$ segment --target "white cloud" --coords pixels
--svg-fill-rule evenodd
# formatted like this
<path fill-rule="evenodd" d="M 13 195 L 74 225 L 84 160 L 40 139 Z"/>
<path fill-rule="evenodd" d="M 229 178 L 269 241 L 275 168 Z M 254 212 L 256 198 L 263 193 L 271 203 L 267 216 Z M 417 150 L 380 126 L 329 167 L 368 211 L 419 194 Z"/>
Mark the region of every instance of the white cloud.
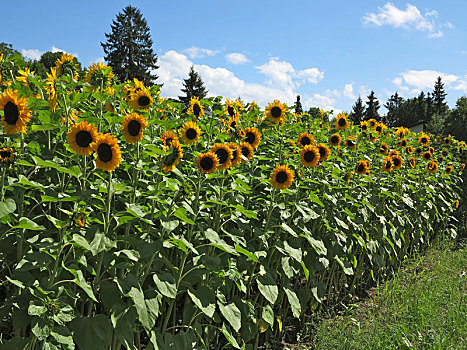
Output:
<path fill-rule="evenodd" d="M 405 10 L 397 8 L 393 3 L 389 2 L 382 7 L 378 7 L 378 11 L 374 13 L 369 13 L 364 16 L 362 21 L 366 24 L 372 24 L 378 26 L 389 25 L 397 28 L 410 29 L 414 29 L 428 33 L 428 37 L 433 38 L 437 38 L 442 37 L 444 33 L 440 28 L 446 28 L 451 29 L 455 26 L 449 22 L 439 25 L 435 21 L 438 14 L 436 11 L 428 11 L 423 14 L 420 11 L 416 6 L 409 4 L 408 3 Z"/>
<path fill-rule="evenodd" d="M 402 80 L 408 85 L 410 85 L 420 90 L 427 88 L 433 88 L 435 82 L 440 75 L 444 84 L 445 82 L 446 87 L 449 86 L 458 80 L 460 78 L 457 76 L 452 74 L 448 74 L 432 70 L 410 70 L 400 74 L 403 78 L 397 77 L 392 81 L 397 85 L 402 85 Z"/>
<path fill-rule="evenodd" d="M 398 77 L 393 80 L 392 81 L 395 85 L 400 86 L 401 86 L 402 82 L 402 78 L 400 77 Z"/>
<path fill-rule="evenodd" d="M 467 93 L 467 75 L 465 75 L 463 79 L 457 82 L 456 81 L 456 85 L 452 87 L 453 89 L 457 90 L 461 90 L 465 93 Z"/>
<path fill-rule="evenodd" d="M 43 54 L 40 50 L 36 49 L 22 49 L 22 55 L 26 58 L 33 60 L 39 60 L 42 54 Z"/>
<path fill-rule="evenodd" d="M 349 83 L 350 84 L 345 84 L 343 92 L 343 95 L 351 99 L 355 99 L 356 97 L 353 90 L 353 84 Z"/>
<path fill-rule="evenodd" d="M 202 48 L 196 47 L 194 46 L 184 50 L 183 51 L 187 53 L 190 58 L 201 58 L 207 56 L 213 56 L 220 52 L 219 50 L 213 50 Z"/>
<path fill-rule="evenodd" d="M 226 60 L 233 64 L 243 64 L 249 62 L 250 62 L 246 57 L 246 56 L 240 53 L 230 53 L 225 56 Z"/>

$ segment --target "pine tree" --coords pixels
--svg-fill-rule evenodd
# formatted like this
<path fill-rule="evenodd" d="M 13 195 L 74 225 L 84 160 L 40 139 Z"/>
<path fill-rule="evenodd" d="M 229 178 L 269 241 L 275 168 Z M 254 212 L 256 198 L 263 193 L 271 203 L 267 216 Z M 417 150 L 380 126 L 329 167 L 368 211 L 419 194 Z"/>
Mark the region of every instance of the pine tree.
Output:
<path fill-rule="evenodd" d="M 105 54 L 105 59 L 112 68 L 117 78 L 121 81 L 131 80 L 135 77 L 146 85 L 152 85 L 159 76 L 153 74 L 155 69 L 160 68 L 156 65 L 157 61 L 157 57 L 152 48 L 153 43 L 147 23 L 138 9 L 129 5 L 123 9 L 123 13 L 119 13 L 111 25 L 111 34 L 105 34 L 107 39 L 106 43 L 101 43 Z"/>
<path fill-rule="evenodd" d="M 203 82 L 199 74 L 195 71 L 193 66 L 191 66 L 188 79 L 185 79 L 183 84 L 184 88 L 180 90 L 185 93 L 185 96 L 179 96 L 179 100 L 187 105 L 189 104 L 192 97 L 198 97 L 200 100 L 206 97 L 208 90 L 205 89 Z"/>
<path fill-rule="evenodd" d="M 367 96 L 368 100 L 369 101 L 366 101 L 367 106 L 365 112 L 365 120 L 371 119 L 375 119 L 379 121 L 380 117 L 378 110 L 380 107 L 379 102 L 375 96 L 374 91 L 371 91 L 370 95 Z"/>
<path fill-rule="evenodd" d="M 400 116 L 399 109 L 404 100 L 401 96 L 398 95 L 398 91 L 393 95 L 392 95 L 384 106 L 388 111 L 386 116 L 384 119 L 384 123 L 388 126 L 395 126 L 399 124 L 400 120 Z"/>
<path fill-rule="evenodd" d="M 352 107 L 352 111 L 349 116 L 349 119 L 355 124 L 359 125 L 361 121 L 365 120 L 364 119 L 365 113 L 365 108 L 363 104 L 363 102 L 360 96 L 359 96 L 356 102 Z"/>
<path fill-rule="evenodd" d="M 445 100 L 446 94 L 444 88 L 444 83 L 442 83 L 442 80 L 440 75 L 435 83 L 433 94 L 432 96 L 433 100 L 433 112 L 437 114 L 443 115 L 443 116 L 447 114 L 448 110 L 448 108 L 447 104 Z"/>
<path fill-rule="evenodd" d="M 295 105 L 295 111 L 296 115 L 298 115 L 304 112 L 303 111 L 302 105 L 300 99 L 300 95 L 297 95 L 297 99 Z"/>

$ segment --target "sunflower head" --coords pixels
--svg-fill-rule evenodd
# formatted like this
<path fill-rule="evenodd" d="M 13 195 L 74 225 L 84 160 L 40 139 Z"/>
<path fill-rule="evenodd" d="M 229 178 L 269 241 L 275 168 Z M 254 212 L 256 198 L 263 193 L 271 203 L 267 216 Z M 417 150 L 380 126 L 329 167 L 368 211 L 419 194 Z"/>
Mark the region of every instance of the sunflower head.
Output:
<path fill-rule="evenodd" d="M 238 144 L 234 143 L 229 143 L 228 145 L 232 152 L 231 167 L 235 167 L 236 166 L 242 161 L 241 154 L 241 150 Z"/>
<path fill-rule="evenodd" d="M 116 137 L 108 133 L 104 135 L 100 134 L 98 137 L 97 141 L 92 144 L 92 148 L 96 153 L 96 167 L 102 170 L 110 172 L 113 171 L 120 165 L 122 157 L 121 158 L 122 153 L 120 148 Z"/>
<path fill-rule="evenodd" d="M 388 155 L 391 157 L 396 155 L 400 155 L 400 152 L 398 150 L 394 149 L 395 150 L 391 150 Z"/>
<path fill-rule="evenodd" d="M 230 118 L 234 118 L 237 117 L 238 112 L 237 111 L 237 107 L 234 101 L 232 101 L 227 98 L 225 104 L 225 112 Z"/>
<path fill-rule="evenodd" d="M 199 170 L 204 173 L 207 174 L 211 173 L 215 171 L 219 163 L 217 156 L 212 152 L 208 152 L 198 156 L 196 165 Z"/>
<path fill-rule="evenodd" d="M 302 133 L 300 133 L 297 139 L 297 143 L 299 146 L 300 147 L 304 147 L 308 145 L 314 145 L 315 143 L 313 136 L 311 134 L 304 132 Z"/>
<path fill-rule="evenodd" d="M 448 135 L 450 136 L 444 138 L 444 144 L 446 145 L 450 145 L 451 143 L 451 135 Z"/>
<path fill-rule="evenodd" d="M 15 149 L 12 147 L 4 147 L 0 148 L 0 164 L 6 165 L 10 165 L 13 164 L 16 158 L 16 156 Z"/>
<path fill-rule="evenodd" d="M 229 130 L 230 133 L 231 131 L 232 130 L 236 130 L 239 125 L 239 118 L 238 116 L 236 117 L 229 117 L 229 119 L 228 121 L 224 121 L 224 123 Z"/>
<path fill-rule="evenodd" d="M 387 155 L 389 151 L 389 148 L 387 144 L 388 143 L 382 142 L 379 149 L 379 154 Z"/>
<path fill-rule="evenodd" d="M 423 145 L 428 145 L 430 142 L 431 141 L 429 136 L 425 134 L 422 134 L 419 138 L 419 143 Z"/>
<path fill-rule="evenodd" d="M 316 146 L 317 150 L 318 149 L 320 156 L 319 161 L 322 162 L 323 162 L 328 159 L 331 153 L 329 147 L 322 143 L 321 143 Z"/>
<path fill-rule="evenodd" d="M 306 167 L 312 167 L 317 165 L 320 160 L 320 153 L 317 147 L 315 147 L 311 145 L 305 145 L 300 151 L 300 160 L 303 166 Z"/>
<path fill-rule="evenodd" d="M 199 97 L 192 97 L 190 101 L 190 105 L 187 111 L 188 114 L 191 114 L 198 118 L 202 117 L 204 114 L 204 108 L 201 104 L 199 100 Z"/>
<path fill-rule="evenodd" d="M 369 129 L 369 125 L 368 121 L 361 121 L 360 124 L 361 131 L 367 131 Z"/>
<path fill-rule="evenodd" d="M 74 224 L 77 226 L 82 228 L 86 226 L 86 214 L 84 213 L 76 213 L 74 216 Z"/>
<path fill-rule="evenodd" d="M 409 160 L 409 165 L 412 167 L 410 168 L 415 168 L 415 158 L 413 157 L 412 156 Z"/>
<path fill-rule="evenodd" d="M 341 141 L 341 137 L 338 133 L 334 133 L 336 134 L 331 135 L 329 139 L 329 143 L 333 146 L 339 147 L 338 146 L 340 145 Z"/>
<path fill-rule="evenodd" d="M 227 144 L 223 144 L 217 143 L 211 148 L 210 152 L 214 153 L 216 156 L 218 160 L 218 169 L 222 170 L 227 169 L 231 166 L 232 154 L 232 150 Z"/>
<path fill-rule="evenodd" d="M 169 130 L 165 132 L 164 133 L 161 137 L 161 139 L 165 147 L 170 147 L 172 142 L 177 141 L 178 143 L 179 139 L 175 131 L 173 130 Z"/>
<path fill-rule="evenodd" d="M 162 161 L 162 170 L 165 172 L 171 172 L 180 161 L 180 160 L 183 156 L 182 146 L 181 145 L 178 141 L 174 140 L 175 141 L 172 141 L 169 147 L 167 147 L 166 155 Z"/>
<path fill-rule="evenodd" d="M 369 162 L 365 160 L 360 160 L 357 165 L 355 169 L 356 173 L 360 175 L 362 174 L 366 174 L 369 170 Z"/>
<path fill-rule="evenodd" d="M 91 91 L 96 91 L 99 87 L 107 88 L 111 86 L 113 81 L 114 75 L 111 67 L 106 64 L 105 65 L 101 62 L 97 62 L 99 63 L 94 63 L 87 69 L 84 80 L 87 83 L 91 85 Z"/>
<path fill-rule="evenodd" d="M 183 142 L 187 144 L 191 144 L 196 143 L 200 139 L 201 131 L 197 123 L 193 121 L 190 121 L 185 124 L 182 128 L 181 133 L 181 137 L 180 137 Z"/>
<path fill-rule="evenodd" d="M 56 61 L 57 76 L 67 75 L 73 77 L 73 79 L 78 80 L 79 74 L 79 69 L 80 71 L 79 65 L 76 61 L 73 55 L 65 53 L 63 53 L 61 57 L 61 58 Z"/>
<path fill-rule="evenodd" d="M 122 132 L 124 136 L 128 143 L 136 143 L 140 141 L 143 137 L 143 132 L 145 128 L 146 128 L 148 124 L 145 118 L 137 113 L 132 113 L 125 117 L 122 126 Z"/>
<path fill-rule="evenodd" d="M 383 171 L 389 172 L 392 171 L 393 167 L 393 164 L 392 157 L 386 156 L 383 162 Z"/>
<path fill-rule="evenodd" d="M 465 163 L 462 163 L 460 169 L 461 173 L 465 168 Z"/>
<path fill-rule="evenodd" d="M 247 160 L 251 160 L 254 154 L 254 150 L 252 146 L 249 143 L 245 142 L 241 142 L 239 146 L 241 153 L 242 158 L 242 162 L 244 162 L 246 157 Z"/>
<path fill-rule="evenodd" d="M 423 159 L 428 160 L 430 160 L 432 157 L 432 153 L 428 151 L 425 151 L 423 154 Z"/>
<path fill-rule="evenodd" d="M 403 164 L 403 160 L 401 156 L 397 154 L 398 155 L 393 155 L 392 158 L 393 165 L 393 169 L 396 170 L 401 168 Z"/>
<path fill-rule="evenodd" d="M 77 154 L 83 156 L 88 156 L 92 154 L 93 148 L 93 144 L 97 141 L 98 137 L 98 133 L 97 128 L 93 125 L 85 121 L 80 122 L 72 125 L 69 132 L 67 134 L 67 139 L 71 149 Z"/>
<path fill-rule="evenodd" d="M 447 157 L 449 153 L 447 149 L 444 148 L 442 151 L 442 155 L 445 157 Z"/>
<path fill-rule="evenodd" d="M 344 113 L 339 113 L 336 118 L 336 120 L 334 123 L 335 128 L 341 131 L 348 129 L 350 126 L 349 122 L 348 121 L 348 115 Z"/>
<path fill-rule="evenodd" d="M 250 144 L 253 148 L 257 148 L 260 142 L 261 136 L 262 136 L 258 129 L 254 127 L 250 128 L 246 128 L 243 130 L 245 135 L 244 137 L 244 141 Z"/>
<path fill-rule="evenodd" d="M 369 118 L 368 123 L 370 128 L 375 128 L 377 126 L 378 122 L 377 123 L 376 119 L 372 119 L 374 118 L 370 119 Z"/>
<path fill-rule="evenodd" d="M 432 160 L 433 161 L 428 162 L 427 167 L 428 172 L 432 174 L 436 172 L 438 169 L 438 164 L 437 162 Z"/>
<path fill-rule="evenodd" d="M 153 99 L 151 95 L 148 90 L 144 88 L 137 91 L 131 95 L 129 103 L 130 107 L 134 109 L 135 110 L 145 110 L 152 106 L 153 104 Z"/>
<path fill-rule="evenodd" d="M 4 133 L 7 134 L 26 133 L 27 128 L 25 123 L 29 122 L 31 116 L 31 112 L 27 107 L 27 100 L 24 98 L 18 98 L 18 91 L 13 91 L 10 89 L 6 89 L 0 97 L 0 110 L 3 110 L 4 114 L 1 119 L 3 123 L 4 127 Z"/>
<path fill-rule="evenodd" d="M 413 154 L 414 151 L 412 146 L 408 146 L 406 149 L 406 152 L 409 154 Z"/>
<path fill-rule="evenodd" d="M 453 167 L 451 166 L 447 166 L 445 170 L 446 174 L 451 174 L 453 171 Z"/>
<path fill-rule="evenodd" d="M 386 126 L 382 123 L 377 123 L 375 126 L 375 131 L 378 133 L 384 132 L 383 131 Z"/>
<path fill-rule="evenodd" d="M 286 165 L 276 165 L 276 166 L 273 170 L 270 177 L 270 181 L 273 187 L 277 189 L 285 189 L 291 186 L 292 183 L 294 178 L 294 174 L 292 170 Z"/>
<path fill-rule="evenodd" d="M 357 145 L 357 143 L 355 137 L 351 136 L 350 136 L 345 140 L 345 144 L 348 148 L 355 149 L 356 149 Z"/>
<path fill-rule="evenodd" d="M 269 103 L 267 107 L 265 112 L 268 119 L 274 123 L 279 124 L 281 121 L 281 119 L 285 119 L 286 111 L 286 106 L 285 104 L 281 104 L 279 100 L 274 100 L 274 102 L 273 103 Z"/>

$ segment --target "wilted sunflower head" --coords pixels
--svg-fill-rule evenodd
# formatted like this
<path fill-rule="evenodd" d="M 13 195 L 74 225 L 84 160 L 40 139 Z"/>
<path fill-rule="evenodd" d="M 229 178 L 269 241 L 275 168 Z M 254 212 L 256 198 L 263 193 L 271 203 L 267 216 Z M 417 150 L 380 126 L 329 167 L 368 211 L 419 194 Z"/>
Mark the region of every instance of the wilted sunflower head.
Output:
<path fill-rule="evenodd" d="M 181 137 L 180 137 L 183 142 L 187 144 L 191 144 L 196 143 L 200 139 L 201 131 L 197 123 L 196 123 L 192 121 L 186 123 L 183 127 L 181 131 Z"/>
<path fill-rule="evenodd" d="M 273 187 L 277 189 L 284 189 L 290 187 L 292 183 L 294 178 L 294 174 L 292 170 L 286 165 L 276 165 L 276 166 L 273 170 L 270 177 L 270 181 Z"/>
<path fill-rule="evenodd" d="M 192 114 L 196 116 L 196 118 L 199 118 L 204 115 L 204 108 L 201 104 L 199 100 L 199 97 L 192 97 L 190 101 L 190 105 L 187 111 L 188 114 Z"/>
<path fill-rule="evenodd" d="M 321 143 L 316 146 L 317 150 L 318 149 L 320 156 L 319 162 L 323 162 L 328 159 L 331 153 L 329 147 L 322 143 Z"/>
<path fill-rule="evenodd" d="M 261 138 L 261 134 L 258 130 L 257 128 L 253 127 L 251 128 L 246 128 L 243 130 L 245 134 L 244 137 L 244 141 L 248 143 L 254 148 L 258 147 Z"/>
<path fill-rule="evenodd" d="M 211 173 L 215 171 L 219 163 L 217 156 L 212 152 L 208 152 L 198 156 L 196 165 L 199 170 L 204 173 L 207 174 Z"/>
<path fill-rule="evenodd" d="M 392 157 L 386 156 L 383 162 L 383 171 L 389 172 L 392 171 L 393 165 Z"/>
<path fill-rule="evenodd" d="M 329 139 L 329 143 L 333 146 L 339 146 L 341 142 L 341 138 L 339 134 L 335 133 L 336 134 L 331 135 Z"/>
<path fill-rule="evenodd" d="M 67 132 L 67 139 L 71 149 L 77 154 L 81 156 L 88 156 L 92 154 L 93 150 L 92 145 L 97 141 L 98 137 L 98 133 L 97 128 L 93 125 L 85 121 L 80 122 L 72 125 L 69 132 Z"/>
<path fill-rule="evenodd" d="M 218 160 L 218 169 L 222 170 L 227 169 L 230 167 L 232 158 L 232 150 L 227 144 L 223 144 L 217 143 L 211 148 L 210 152 L 214 153 L 216 156 Z"/>
<path fill-rule="evenodd" d="M 14 91 L 10 89 L 6 89 L 0 97 L 0 110 L 4 110 L 4 114 L 1 118 L 4 128 L 4 133 L 7 134 L 26 133 L 27 129 L 26 124 L 30 120 L 31 114 L 30 110 L 27 107 L 27 102 L 26 98 L 18 98 L 18 91 Z"/>
<path fill-rule="evenodd" d="M 6 165 L 8 165 L 13 164 L 16 158 L 15 149 L 12 147 L 3 147 L 1 148 L 0 149 L 0 163 Z"/>
<path fill-rule="evenodd" d="M 339 113 L 336 118 L 336 120 L 334 123 L 335 128 L 341 131 L 348 129 L 350 126 L 349 122 L 348 121 L 348 115 L 344 113 Z"/>
<path fill-rule="evenodd" d="M 388 143 L 382 142 L 379 149 L 379 154 L 383 154 L 384 155 L 388 154 L 389 150 L 389 148 L 387 144 Z"/>
<path fill-rule="evenodd" d="M 266 112 L 266 117 L 271 121 L 277 124 L 281 123 L 281 119 L 285 120 L 286 110 L 286 106 L 285 104 L 281 104 L 279 100 L 274 100 L 274 102 L 273 103 L 269 103 L 266 109 L 265 114 Z"/>
<path fill-rule="evenodd" d="M 317 165 L 320 159 L 320 154 L 318 148 L 311 145 L 305 145 L 300 151 L 300 158 L 301 162 L 304 167 L 312 167 Z"/>
<path fill-rule="evenodd" d="M 299 147 L 303 147 L 309 145 L 314 145 L 315 143 L 313 136 L 308 133 L 304 132 L 302 133 L 300 133 L 297 139 L 297 145 L 298 143 Z"/>
<path fill-rule="evenodd" d="M 135 143 L 140 141 L 143 137 L 143 132 L 145 128 L 146 128 L 148 124 L 145 118 L 137 113 L 132 113 L 129 115 L 124 117 L 124 120 L 122 126 L 122 132 L 124 136 L 128 143 Z"/>

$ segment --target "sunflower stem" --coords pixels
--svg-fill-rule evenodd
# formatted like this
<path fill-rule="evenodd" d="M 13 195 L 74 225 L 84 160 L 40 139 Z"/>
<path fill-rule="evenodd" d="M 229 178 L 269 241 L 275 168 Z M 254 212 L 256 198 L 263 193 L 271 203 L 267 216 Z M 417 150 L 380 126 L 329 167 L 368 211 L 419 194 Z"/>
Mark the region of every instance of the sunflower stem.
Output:
<path fill-rule="evenodd" d="M 4 180 L 6 171 L 6 167 L 3 167 L 2 170 L 1 181 L 0 186 L 0 202 L 3 202 L 4 200 Z"/>

